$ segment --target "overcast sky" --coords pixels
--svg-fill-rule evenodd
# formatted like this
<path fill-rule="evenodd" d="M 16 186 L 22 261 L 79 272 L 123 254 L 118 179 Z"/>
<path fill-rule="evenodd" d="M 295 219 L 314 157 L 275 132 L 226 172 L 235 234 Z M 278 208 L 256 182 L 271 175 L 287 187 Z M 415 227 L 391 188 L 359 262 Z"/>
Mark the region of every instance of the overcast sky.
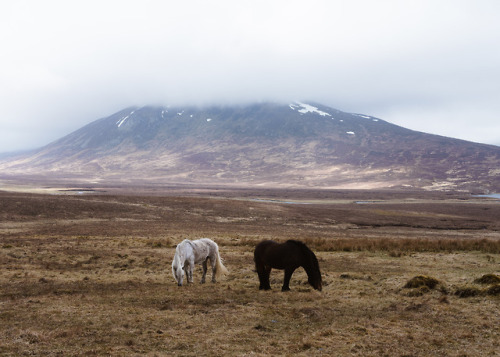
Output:
<path fill-rule="evenodd" d="M 344 111 L 368 114 L 411 129 L 500 146 L 500 0 L 340 1 L 257 1 L 125 1 L 45 1 L 1 0 L 0 7 L 0 152 L 40 147 L 98 119 L 132 105 L 228 104 L 261 101 L 312 100 Z"/>

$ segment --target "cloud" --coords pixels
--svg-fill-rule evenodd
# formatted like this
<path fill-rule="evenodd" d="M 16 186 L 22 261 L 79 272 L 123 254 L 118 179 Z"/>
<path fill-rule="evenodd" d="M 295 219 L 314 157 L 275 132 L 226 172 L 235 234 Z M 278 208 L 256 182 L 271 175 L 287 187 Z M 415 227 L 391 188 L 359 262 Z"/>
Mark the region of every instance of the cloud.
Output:
<path fill-rule="evenodd" d="M 406 127 L 483 142 L 500 143 L 500 138 L 492 134 L 497 127 L 499 69 L 500 53 L 496 36 L 500 31 L 500 25 L 496 18 L 500 5 L 495 1 L 461 2 L 337 1 L 196 1 L 174 2 L 152 1 L 6 1 L 0 7 L 5 20 L 0 23 L 0 44 L 5 54 L 0 59 L 0 152 L 43 145 L 98 118 L 103 117 L 130 105 L 236 103 L 269 100 L 283 101 L 309 99 L 347 111 L 368 113 Z"/>

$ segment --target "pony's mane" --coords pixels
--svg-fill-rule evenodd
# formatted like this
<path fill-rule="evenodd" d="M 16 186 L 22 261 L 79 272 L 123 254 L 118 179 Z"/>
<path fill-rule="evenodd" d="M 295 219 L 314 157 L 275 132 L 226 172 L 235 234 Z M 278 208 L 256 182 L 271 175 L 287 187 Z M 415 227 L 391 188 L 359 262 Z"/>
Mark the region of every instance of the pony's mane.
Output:
<path fill-rule="evenodd" d="M 174 260 L 176 260 L 179 265 L 182 266 L 182 262 L 181 253 L 182 255 L 181 249 L 182 249 L 184 245 L 188 244 L 191 245 L 191 241 L 187 239 L 184 239 L 183 241 L 176 246 L 176 251 L 174 256 Z"/>
<path fill-rule="evenodd" d="M 317 279 L 321 280 L 321 277 L 319 269 L 319 264 L 317 259 L 314 253 L 310 248 L 306 246 L 306 244 L 300 241 L 294 240 L 287 240 L 287 243 L 291 243 L 299 247 L 309 262 L 311 264 L 309 268 L 311 269 L 311 274 L 313 274 L 314 278 Z"/>
<path fill-rule="evenodd" d="M 181 265 L 180 251 L 180 247 L 179 246 L 181 245 L 177 245 L 176 248 L 174 256 L 174 263 Z"/>
<path fill-rule="evenodd" d="M 287 240 L 287 243 L 292 243 L 296 245 L 305 253 L 312 253 L 312 252 L 306 245 L 306 244 L 300 241 L 296 240 Z"/>

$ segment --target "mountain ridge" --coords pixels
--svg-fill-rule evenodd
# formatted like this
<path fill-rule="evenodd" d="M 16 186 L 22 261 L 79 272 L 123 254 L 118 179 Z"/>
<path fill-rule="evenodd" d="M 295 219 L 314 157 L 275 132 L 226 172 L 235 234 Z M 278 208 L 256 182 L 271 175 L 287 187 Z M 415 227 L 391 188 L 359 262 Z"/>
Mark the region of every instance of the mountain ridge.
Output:
<path fill-rule="evenodd" d="M 344 187 L 370 188 L 405 187 L 429 189 L 450 189 L 499 192 L 500 147 L 414 131 L 365 114 L 348 113 L 313 102 L 294 102 L 287 105 L 275 103 L 263 103 L 236 106 L 178 107 L 147 106 L 126 108 L 110 116 L 96 120 L 29 155 L 14 159 L 0 160 L 1 175 L 34 175 L 55 176 L 73 180 L 89 180 L 93 182 L 112 180 L 123 182 L 138 181 L 151 182 L 238 185 L 262 185 L 333 188 Z"/>

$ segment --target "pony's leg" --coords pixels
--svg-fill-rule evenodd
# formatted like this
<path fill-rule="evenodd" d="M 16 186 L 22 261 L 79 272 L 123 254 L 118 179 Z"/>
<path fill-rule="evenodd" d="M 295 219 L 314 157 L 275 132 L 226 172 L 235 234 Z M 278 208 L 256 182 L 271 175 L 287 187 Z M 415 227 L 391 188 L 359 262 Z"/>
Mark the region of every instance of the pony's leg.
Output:
<path fill-rule="evenodd" d="M 216 283 L 217 266 L 216 261 L 217 257 L 213 258 L 215 259 L 210 259 L 212 271 L 212 282 L 215 283 Z"/>
<path fill-rule="evenodd" d="M 190 281 L 189 274 L 189 266 L 187 263 L 184 267 L 185 277 L 187 283 L 191 282 Z"/>
<path fill-rule="evenodd" d="M 193 265 L 191 264 L 186 264 L 186 277 L 189 283 L 192 283 L 193 281 Z"/>
<path fill-rule="evenodd" d="M 289 285 L 290 280 L 295 268 L 289 268 L 285 269 L 283 286 L 282 287 L 282 291 L 288 291 L 290 290 Z"/>
<path fill-rule="evenodd" d="M 259 286 L 259 290 L 271 290 L 269 278 L 270 277 L 271 267 L 267 267 L 262 264 L 256 264 L 256 268 L 258 275 L 260 284 Z"/>
<path fill-rule="evenodd" d="M 205 279 L 207 271 L 207 260 L 204 260 L 202 264 L 203 272 L 201 280 L 201 284 L 205 283 Z"/>
<path fill-rule="evenodd" d="M 256 262 L 255 267 L 258 275 L 259 281 L 259 290 L 263 290 L 264 288 L 264 267 L 260 264 Z"/>
<path fill-rule="evenodd" d="M 190 273 L 189 275 L 190 279 L 190 283 L 193 283 L 193 273 L 195 266 L 194 254 L 189 260 L 189 269 Z"/>
<path fill-rule="evenodd" d="M 270 266 L 266 266 L 264 272 L 264 288 L 265 290 L 269 290 L 271 289 L 270 282 L 270 273 L 272 269 Z"/>

